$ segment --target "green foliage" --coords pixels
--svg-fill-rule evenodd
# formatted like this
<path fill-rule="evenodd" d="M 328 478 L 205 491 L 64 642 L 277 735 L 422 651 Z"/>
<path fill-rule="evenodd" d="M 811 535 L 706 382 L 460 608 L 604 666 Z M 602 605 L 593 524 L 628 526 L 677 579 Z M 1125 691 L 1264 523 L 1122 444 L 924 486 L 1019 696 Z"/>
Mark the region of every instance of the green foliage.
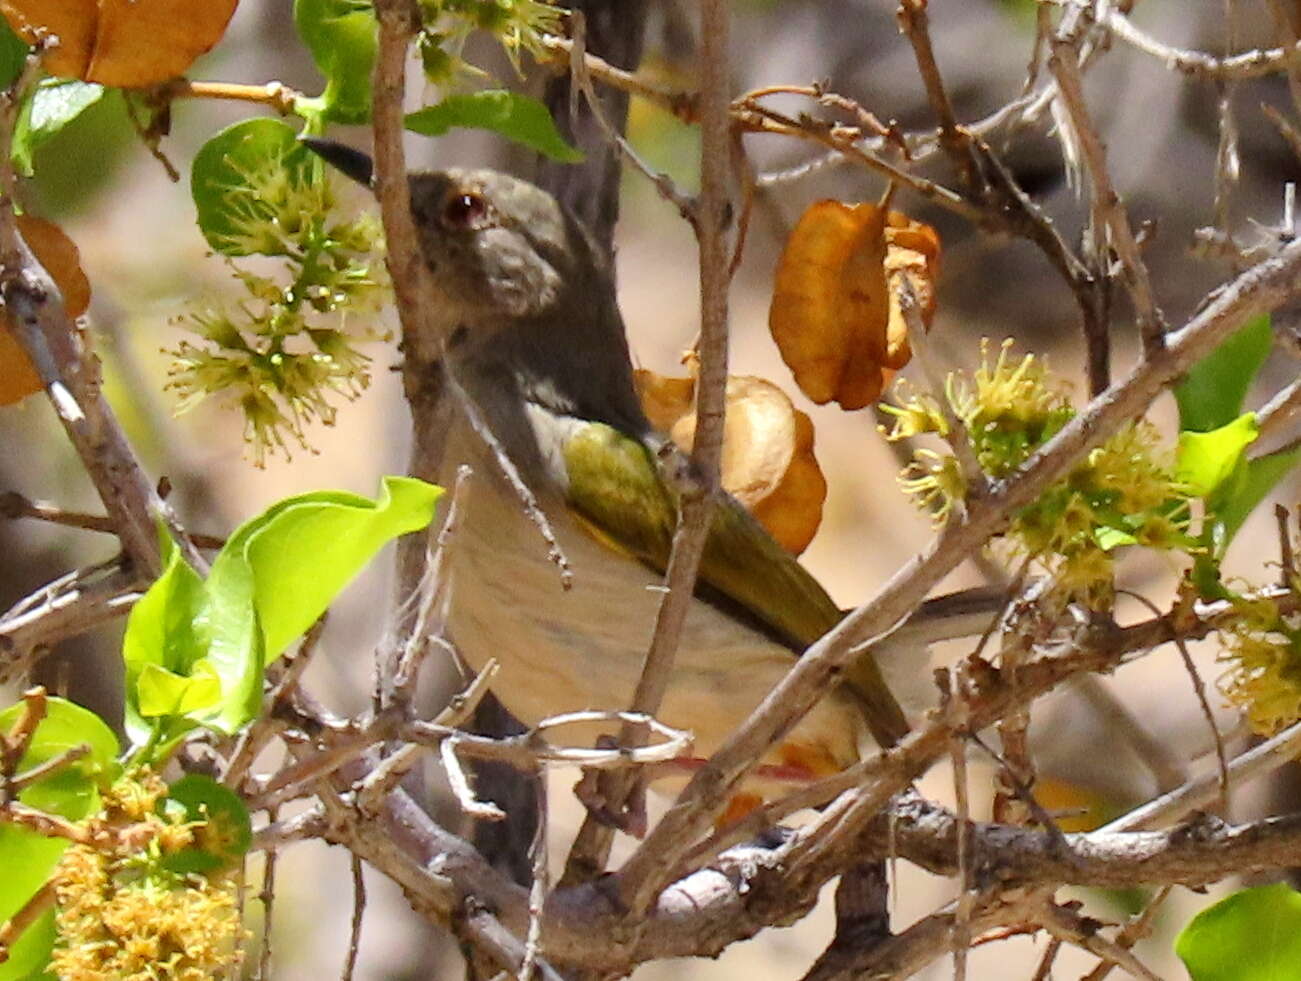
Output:
<path fill-rule="evenodd" d="M 17 79 L 30 52 L 30 47 L 15 34 L 6 19 L 0 16 L 0 87 L 8 87 Z"/>
<path fill-rule="evenodd" d="M 109 91 L 99 84 L 66 79 L 45 79 L 37 85 L 23 107 L 16 123 L 11 150 L 14 165 L 25 177 L 34 175 L 33 156 L 37 148 L 66 127 L 107 95 Z"/>
<path fill-rule="evenodd" d="M 1173 390 L 1180 412 L 1180 431 L 1207 432 L 1228 424 L 1241 414 L 1244 401 L 1252 382 L 1268 356 L 1273 341 L 1269 314 L 1255 317 L 1189 371 L 1185 379 Z"/>
<path fill-rule="evenodd" d="M 312 101 L 310 108 L 318 109 L 323 119 L 331 122 L 361 124 L 369 121 L 371 108 L 371 75 L 377 48 L 377 22 L 372 5 L 364 0 L 295 0 L 293 14 L 296 27 L 326 80 L 326 87 L 319 99 Z M 300 112 L 310 107 L 300 105 Z"/>
<path fill-rule="evenodd" d="M 1259 435 L 1255 413 L 1241 411 L 1247 394 L 1272 345 L 1271 319 L 1266 314 L 1252 320 L 1190 370 L 1185 380 L 1174 390 L 1180 413 L 1179 472 L 1194 494 L 1203 499 L 1206 513 L 1200 541 L 1202 548 L 1192 578 L 1204 596 L 1224 597 L 1228 595 L 1219 582 L 1218 564 L 1246 518 L 1301 457 L 1297 450 L 1278 452 L 1250 460 L 1246 451 Z"/>
<path fill-rule="evenodd" d="M 441 136 L 453 128 L 476 128 L 496 132 L 537 152 L 563 163 L 575 163 L 583 160 L 583 154 L 564 140 L 556 129 L 554 121 L 544 105 L 535 99 L 507 90 L 488 90 L 473 93 L 450 95 L 439 103 L 408 114 L 405 118 L 406 129 L 428 136 Z"/>
<path fill-rule="evenodd" d="M 1184 430 L 1179 433 L 1178 444 L 1177 475 L 1194 496 L 1207 498 L 1216 493 L 1232 476 L 1247 447 L 1256 440 L 1259 431 L 1254 413 L 1245 413 L 1232 421 L 1208 431 Z"/>
<path fill-rule="evenodd" d="M 428 525 L 441 490 L 413 478 L 385 477 L 378 501 L 345 492 L 323 491 L 286 499 L 238 528 L 219 553 L 205 581 L 172 548 L 165 571 L 131 612 L 124 643 L 128 729 L 139 762 L 161 761 L 185 732 L 201 724 L 230 734 L 255 717 L 260 709 L 263 669 L 318 618 L 335 597 L 388 540 Z"/>
<path fill-rule="evenodd" d="M 156 811 L 161 815 L 200 825 L 203 830 L 194 845 L 165 856 L 162 862 L 165 868 L 180 874 L 195 873 L 206 874 L 235 865 L 247 851 L 252 841 L 252 824 L 248 811 L 240 797 L 231 790 L 209 777 L 198 774 L 190 774 L 169 785 L 167 796 L 159 800 Z"/>
<path fill-rule="evenodd" d="M 18 797 L 23 804 L 69 820 L 81 820 L 99 807 L 99 792 L 121 772 L 115 759 L 119 743 L 110 729 L 93 713 L 61 698 L 48 698 L 46 711 L 17 767 L 20 775 L 83 744 L 89 753 L 25 788 Z M 25 827 L 0 820 L 0 923 L 6 920 L 26 904 L 44 884 L 68 845 L 67 839 L 43 836 Z M 11 949 L 9 960 L 0 966 L 0 981 L 25 978 L 46 964 L 54 941 L 54 920 L 49 912 L 26 930 Z M 9 732 L 28 709 L 20 703 L 0 712 L 0 733 Z"/>
<path fill-rule="evenodd" d="M 1199 913 L 1176 938 L 1175 951 L 1183 961 L 1193 981 L 1293 981 L 1301 970 L 1301 894 L 1282 883 L 1238 891 Z"/>

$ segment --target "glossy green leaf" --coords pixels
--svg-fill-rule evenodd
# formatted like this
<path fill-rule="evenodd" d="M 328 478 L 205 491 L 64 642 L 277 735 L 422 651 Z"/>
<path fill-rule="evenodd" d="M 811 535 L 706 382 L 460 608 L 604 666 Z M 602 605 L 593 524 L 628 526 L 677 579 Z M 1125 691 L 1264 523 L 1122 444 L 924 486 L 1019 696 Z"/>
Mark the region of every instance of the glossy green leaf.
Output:
<path fill-rule="evenodd" d="M 1269 315 L 1264 314 L 1254 318 L 1227 339 L 1214 351 L 1190 370 L 1186 378 L 1174 390 L 1180 414 L 1180 430 L 1206 432 L 1222 427 L 1239 417 L 1249 388 L 1268 355 L 1272 344 L 1272 333 Z"/>
<path fill-rule="evenodd" d="M 259 212 L 255 195 L 232 193 L 235 189 L 256 189 L 259 181 L 282 180 L 304 184 L 320 178 L 316 158 L 298 142 L 294 129 L 278 119 L 252 118 L 233 124 L 209 139 L 195 156 L 191 173 L 191 193 L 196 206 L 198 224 L 209 245 L 218 252 L 234 257 L 264 251 L 248 233 L 249 218 L 270 220 L 274 216 L 269 207 L 264 214 Z"/>
<path fill-rule="evenodd" d="M 294 0 L 294 21 L 297 29 L 326 80 L 326 87 L 319 101 L 325 118 L 331 121 L 349 124 L 361 124 L 369 121 L 371 106 L 371 76 L 376 54 L 378 25 L 372 4 L 364 0 Z"/>
<path fill-rule="evenodd" d="M 173 871 L 181 873 L 205 873 L 234 865 L 247 851 L 253 838 L 250 815 L 242 800 L 232 791 L 209 777 L 191 773 L 172 784 L 166 797 L 158 802 L 159 813 L 175 814 L 185 822 L 204 822 L 204 827 L 197 829 L 197 844 L 166 857 L 163 864 Z"/>
<path fill-rule="evenodd" d="M 1220 526 L 1221 548 L 1225 548 L 1240 529 L 1246 519 L 1283 477 L 1301 462 L 1301 447 L 1278 451 L 1244 462 L 1221 500 L 1212 501 L 1212 507 Z"/>
<path fill-rule="evenodd" d="M 24 106 L 16 124 L 11 151 L 15 166 L 26 176 L 33 175 L 33 155 L 38 148 L 102 99 L 108 91 L 101 85 L 84 81 L 50 78 L 39 83 Z"/>
<path fill-rule="evenodd" d="M 131 610 L 123 640 L 123 657 L 125 669 L 125 727 L 132 742 L 138 746 L 148 741 L 158 725 L 152 720 L 162 713 L 142 710 L 141 678 L 157 669 L 181 677 L 188 676 L 193 665 L 206 656 L 208 645 L 202 614 L 205 602 L 203 582 L 197 572 L 186 563 L 170 538 L 163 534 L 164 571 Z"/>
<path fill-rule="evenodd" d="M 312 625 L 338 594 L 392 537 L 423 528 L 431 521 L 441 489 L 413 478 L 385 477 L 378 501 L 345 492 L 317 492 L 284 500 L 237 530 L 214 561 L 206 586 L 209 599 L 208 623 L 212 638 L 209 659 L 222 680 L 226 700 L 238 692 L 253 693 L 242 705 L 228 700 L 219 720 L 227 732 L 255 716 L 263 668 Z"/>
<path fill-rule="evenodd" d="M 1255 413 L 1246 413 L 1212 431 L 1183 431 L 1179 432 L 1176 473 L 1178 480 L 1187 486 L 1191 494 L 1200 497 L 1209 497 L 1231 476 L 1241 460 L 1245 449 L 1260 435 Z"/>
<path fill-rule="evenodd" d="M 1294 981 L 1301 973 L 1301 895 L 1285 884 L 1280 883 L 1236 892 L 1199 913 L 1176 938 L 1175 951 L 1183 961 L 1193 981 Z"/>
<path fill-rule="evenodd" d="M 164 572 L 132 611 L 124 643 L 129 728 L 140 759 L 164 759 L 173 742 L 195 725 L 207 725 L 229 734 L 257 716 L 260 709 L 264 668 L 317 619 L 337 595 L 391 538 L 424 527 L 432 520 L 440 489 L 413 478 L 385 477 L 378 501 L 345 492 L 317 492 L 283 500 L 236 530 L 214 560 L 208 579 L 202 580 L 168 543 Z"/>
<path fill-rule="evenodd" d="M 456 127 L 491 130 L 561 163 L 578 163 L 584 155 L 561 137 L 550 114 L 544 105 L 536 99 L 506 90 L 488 90 L 449 96 L 439 103 L 409 114 L 405 118 L 405 128 L 427 136 L 439 136 Z"/>

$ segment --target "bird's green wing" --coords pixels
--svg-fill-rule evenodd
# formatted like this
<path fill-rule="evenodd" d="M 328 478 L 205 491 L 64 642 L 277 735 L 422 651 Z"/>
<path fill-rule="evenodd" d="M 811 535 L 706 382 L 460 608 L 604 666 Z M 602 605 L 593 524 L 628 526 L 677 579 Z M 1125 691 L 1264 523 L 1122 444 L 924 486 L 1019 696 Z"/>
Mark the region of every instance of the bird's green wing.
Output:
<path fill-rule="evenodd" d="M 837 624 L 844 615 L 821 586 L 735 499 L 725 495 L 715 509 L 701 564 L 698 589 L 707 599 L 711 590 L 739 608 L 798 653 Z M 589 423 L 575 430 L 564 445 L 569 505 L 599 537 L 661 572 L 666 568 L 677 518 L 677 505 L 646 445 L 602 423 Z M 874 661 L 866 656 L 847 671 L 847 682 L 864 699 L 869 726 L 879 744 L 891 744 L 908 731 L 904 715 L 886 686 Z"/>

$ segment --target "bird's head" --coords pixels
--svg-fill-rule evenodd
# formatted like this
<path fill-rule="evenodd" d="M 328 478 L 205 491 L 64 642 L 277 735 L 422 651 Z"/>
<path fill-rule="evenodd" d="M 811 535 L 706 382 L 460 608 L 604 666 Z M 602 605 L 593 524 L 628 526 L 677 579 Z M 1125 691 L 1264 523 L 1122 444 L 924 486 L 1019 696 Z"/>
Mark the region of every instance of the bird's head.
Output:
<path fill-rule="evenodd" d="M 552 195 L 529 182 L 490 169 L 451 169 L 442 171 L 412 173 L 409 177 L 411 209 L 423 253 L 435 287 L 465 326 L 543 316 L 595 287 L 591 275 L 602 263 L 580 225 L 564 211 Z M 305 144 L 346 175 L 370 187 L 372 170 L 370 158 L 360 151 L 331 141 L 304 139 Z"/>

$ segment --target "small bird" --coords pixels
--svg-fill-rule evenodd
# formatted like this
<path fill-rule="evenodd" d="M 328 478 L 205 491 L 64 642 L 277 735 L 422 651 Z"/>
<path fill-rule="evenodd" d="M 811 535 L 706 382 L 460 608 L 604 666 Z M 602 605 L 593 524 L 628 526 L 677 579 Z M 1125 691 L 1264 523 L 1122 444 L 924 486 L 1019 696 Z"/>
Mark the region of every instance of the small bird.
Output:
<path fill-rule="evenodd" d="M 630 356 L 608 261 L 583 227 L 547 192 L 525 181 L 487 169 L 415 173 L 409 177 L 412 214 L 441 307 L 437 314 L 446 333 L 444 367 L 459 397 L 440 479 L 447 483 L 464 463 L 474 472 L 450 546 L 450 639 L 473 672 L 495 658 L 501 667 L 492 688 L 509 711 L 530 727 L 561 713 L 586 709 L 620 710 L 629 706 L 652 635 L 678 510 L 671 468 L 687 466 L 684 455 L 648 423 L 635 390 Z M 753 711 L 806 647 L 837 624 L 844 615 L 816 580 L 729 495 L 717 500 L 697 585 L 658 720 L 693 733 L 693 757 L 707 757 Z M 889 747 L 908 732 L 908 721 L 870 654 L 853 664 L 842 679 L 762 762 L 746 791 L 764 797 L 778 784 L 825 776 L 849 765 L 873 744 Z M 922 611 L 924 640 L 978 631 L 991 617 L 991 598 L 983 592 Z M 370 158 L 340 144 L 308 139 L 309 147 L 361 183 L 370 182 Z M 566 560 L 572 581 L 565 583 L 547 542 L 522 501 L 520 482 L 532 493 Z"/>

